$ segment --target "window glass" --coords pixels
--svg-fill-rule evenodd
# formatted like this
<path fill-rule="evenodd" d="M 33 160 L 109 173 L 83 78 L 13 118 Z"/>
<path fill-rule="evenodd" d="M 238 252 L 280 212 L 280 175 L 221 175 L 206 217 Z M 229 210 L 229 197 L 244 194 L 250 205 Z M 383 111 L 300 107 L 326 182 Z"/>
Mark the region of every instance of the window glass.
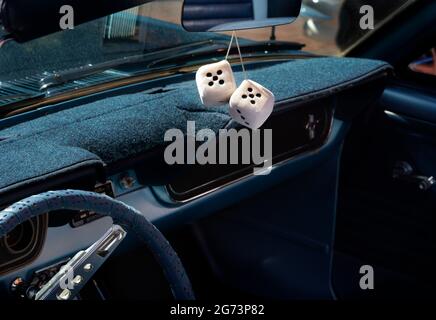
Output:
<path fill-rule="evenodd" d="M 11 41 L 3 44 L 0 49 L 0 81 L 4 81 L 24 78 L 39 79 L 50 73 L 132 56 L 200 41 L 208 40 L 224 36 L 216 33 L 189 33 L 181 27 L 182 0 L 158 0 L 78 26 L 71 30 L 60 32 L 22 44 L 18 44 Z M 410 0 L 304 0 L 300 16 L 293 24 L 252 30 L 238 31 L 238 37 L 256 41 L 280 40 L 305 44 L 304 50 L 323 55 L 338 55 L 361 39 L 371 29 L 363 30 L 359 24 L 362 18 L 361 7 L 367 5 L 373 9 L 374 29 L 406 5 Z M 371 22 L 372 13 L 369 11 L 368 21 Z M 6 32 L 0 29 L 0 38 Z"/>

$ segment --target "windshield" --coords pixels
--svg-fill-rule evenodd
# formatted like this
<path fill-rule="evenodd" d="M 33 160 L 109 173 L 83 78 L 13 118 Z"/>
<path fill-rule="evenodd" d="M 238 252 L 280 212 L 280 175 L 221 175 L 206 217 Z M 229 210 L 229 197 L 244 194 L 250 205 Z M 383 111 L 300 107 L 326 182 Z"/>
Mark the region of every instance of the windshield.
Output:
<path fill-rule="evenodd" d="M 182 29 L 180 19 L 183 0 L 162 0 L 152 2 L 81 25 L 77 26 L 72 30 L 61 32 L 22 44 L 18 44 L 11 41 L 4 44 L 0 49 L 0 80 L 4 89 L 9 80 L 26 79 L 29 83 L 33 79 L 39 79 L 54 71 L 65 70 L 91 64 L 96 64 L 119 58 L 126 57 L 173 47 L 183 44 L 219 38 L 223 34 L 205 33 L 190 33 Z M 374 7 L 375 28 L 409 1 L 405 0 L 361 0 L 304 0 L 300 16 L 294 24 L 242 31 L 238 31 L 238 37 L 258 41 L 275 40 L 301 43 L 306 45 L 303 50 L 322 55 L 339 55 L 351 46 L 370 30 L 363 30 L 358 26 L 361 17 L 360 8 L 367 3 Z M 9 93 L 2 90 L 2 96 Z"/>

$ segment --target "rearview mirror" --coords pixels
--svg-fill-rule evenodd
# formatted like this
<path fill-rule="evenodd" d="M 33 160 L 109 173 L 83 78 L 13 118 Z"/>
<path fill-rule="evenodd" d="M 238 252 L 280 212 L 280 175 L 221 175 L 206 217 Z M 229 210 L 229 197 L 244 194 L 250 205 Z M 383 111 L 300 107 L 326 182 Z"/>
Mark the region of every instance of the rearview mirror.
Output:
<path fill-rule="evenodd" d="M 219 31 L 228 31 L 258 28 L 274 26 L 292 23 L 298 16 L 300 12 L 302 0 L 217 0 L 213 1 L 209 0 L 185 0 L 183 5 L 182 16 L 182 24 L 185 30 L 192 32 Z"/>

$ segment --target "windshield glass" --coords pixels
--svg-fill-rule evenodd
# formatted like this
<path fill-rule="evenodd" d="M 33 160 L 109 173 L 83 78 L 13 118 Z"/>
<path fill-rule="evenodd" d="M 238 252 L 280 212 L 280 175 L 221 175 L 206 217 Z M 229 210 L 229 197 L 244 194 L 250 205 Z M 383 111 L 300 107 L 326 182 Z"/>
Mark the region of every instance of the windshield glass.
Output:
<path fill-rule="evenodd" d="M 122 57 L 126 57 L 173 47 L 183 44 L 222 37 L 222 34 L 204 33 L 189 33 L 182 29 L 180 20 L 183 0 L 162 0 L 152 2 L 81 25 L 77 26 L 72 30 L 61 32 L 22 44 L 9 41 L 0 48 L 0 79 L 4 88 L 7 81 L 27 78 L 29 83 L 33 79 L 40 79 L 51 72 L 69 69 L 90 64 L 96 64 Z M 300 16 L 294 24 L 242 31 L 238 31 L 238 37 L 256 41 L 277 40 L 306 44 L 303 50 L 322 55 L 339 55 L 361 38 L 364 34 L 372 30 L 362 30 L 359 25 L 361 6 L 370 4 L 374 10 L 375 28 L 410 0 L 304 0 Z M 2 95 L 9 93 L 3 89 Z"/>

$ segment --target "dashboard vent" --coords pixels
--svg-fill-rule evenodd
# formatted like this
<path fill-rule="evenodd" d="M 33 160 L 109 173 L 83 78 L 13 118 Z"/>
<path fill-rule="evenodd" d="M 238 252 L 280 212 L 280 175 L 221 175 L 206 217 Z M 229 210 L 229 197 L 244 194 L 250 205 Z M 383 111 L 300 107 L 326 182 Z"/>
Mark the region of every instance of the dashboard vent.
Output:
<path fill-rule="evenodd" d="M 52 87 L 46 90 L 48 91 L 41 90 L 41 79 L 49 76 L 52 74 L 46 72 L 29 77 L 4 82 L 0 82 L 0 107 L 27 99 L 32 98 L 48 96 L 69 91 L 83 88 L 101 83 L 113 81 L 129 76 L 129 73 L 124 72 L 113 69 L 109 69 L 104 71 L 84 77 L 79 80 L 63 83 Z"/>
<path fill-rule="evenodd" d="M 16 80 L 8 81 L 8 85 L 12 85 L 18 88 L 24 92 L 32 93 L 36 93 L 40 91 L 40 80 L 44 77 L 48 75 L 48 73 L 44 73 L 42 74 L 38 74 L 24 78 Z"/>
<path fill-rule="evenodd" d="M 112 81 L 123 78 L 130 75 L 128 73 L 120 71 L 113 69 L 109 69 L 102 72 L 83 77 L 83 78 L 69 82 L 64 83 L 53 87 L 47 90 L 47 95 L 51 95 L 68 91 L 75 90 L 98 84 Z"/>
<path fill-rule="evenodd" d="M 15 102 L 31 97 L 33 95 L 27 90 L 23 90 L 23 89 L 12 84 L 1 82 L 0 85 L 0 107 Z"/>
<path fill-rule="evenodd" d="M 40 90 L 40 79 L 47 75 L 44 73 L 42 74 L 38 74 L 20 79 L 11 80 L 2 82 L 0 82 L 0 107 L 8 104 L 20 101 L 25 99 L 38 97 L 44 95 Z"/>

